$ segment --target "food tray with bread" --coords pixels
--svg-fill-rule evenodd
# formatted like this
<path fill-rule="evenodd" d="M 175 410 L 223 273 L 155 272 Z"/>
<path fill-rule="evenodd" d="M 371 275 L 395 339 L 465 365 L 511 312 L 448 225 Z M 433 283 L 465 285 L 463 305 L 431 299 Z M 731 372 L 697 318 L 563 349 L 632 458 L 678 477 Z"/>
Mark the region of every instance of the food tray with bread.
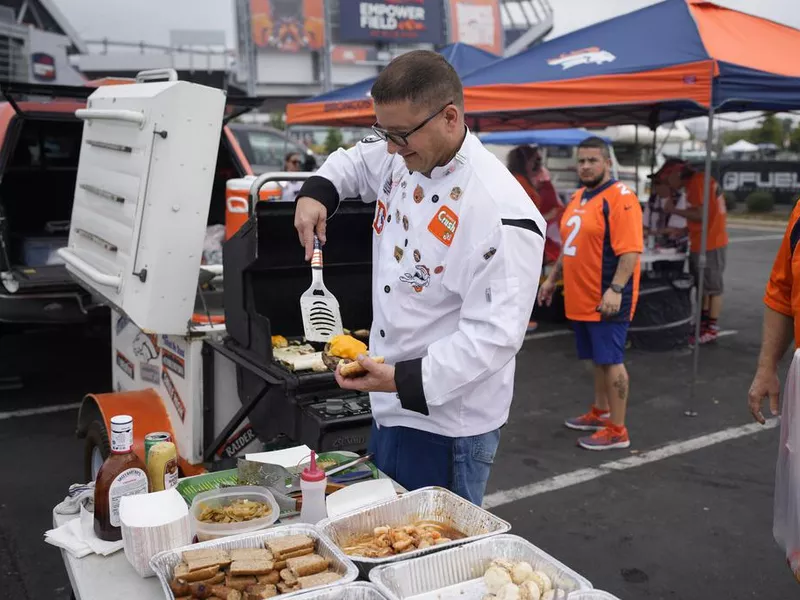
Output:
<path fill-rule="evenodd" d="M 365 577 L 376 566 L 408 559 L 458 545 L 507 532 L 511 527 L 509 523 L 460 497 L 447 489 L 436 487 L 427 487 L 332 518 L 325 519 L 317 524 L 317 528 L 337 545 L 339 549 L 353 561 Z"/>
<path fill-rule="evenodd" d="M 377 567 L 370 572 L 369 578 L 390 600 L 404 600 L 412 597 L 416 600 L 498 600 L 502 599 L 533 600 L 574 600 L 570 593 L 593 589 L 589 581 L 542 550 L 517 535 L 503 534 L 407 561 Z M 581 600 L 586 600 L 592 596 L 580 596 Z"/>
<path fill-rule="evenodd" d="M 244 534 L 201 543 L 157 554 L 150 561 L 151 567 L 158 577 L 168 600 L 216 599 L 223 600 L 256 600 L 273 597 L 291 597 L 322 586 L 328 587 L 344 585 L 355 580 L 359 574 L 356 567 L 334 544 L 310 524 L 291 524 L 249 534 Z"/>
<path fill-rule="evenodd" d="M 389 600 L 373 583 L 357 581 L 346 585 L 304 593 L 297 597 L 295 600 Z"/>

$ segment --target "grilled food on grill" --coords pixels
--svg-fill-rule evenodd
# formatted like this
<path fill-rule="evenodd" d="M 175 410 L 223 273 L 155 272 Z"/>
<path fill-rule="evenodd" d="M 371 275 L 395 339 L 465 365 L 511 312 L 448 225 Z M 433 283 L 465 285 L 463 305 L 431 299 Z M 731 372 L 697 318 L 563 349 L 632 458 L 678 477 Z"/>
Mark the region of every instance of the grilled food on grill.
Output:
<path fill-rule="evenodd" d="M 322 354 L 322 359 L 326 366 L 331 370 L 336 370 L 337 366 L 342 362 L 341 374 L 345 377 L 350 377 L 364 374 L 366 372 L 357 361 L 357 357 L 362 354 L 368 354 L 368 350 L 366 344 L 349 335 L 339 335 L 334 337 L 326 344 Z M 372 357 L 375 361 L 380 363 L 384 362 L 383 357 Z"/>

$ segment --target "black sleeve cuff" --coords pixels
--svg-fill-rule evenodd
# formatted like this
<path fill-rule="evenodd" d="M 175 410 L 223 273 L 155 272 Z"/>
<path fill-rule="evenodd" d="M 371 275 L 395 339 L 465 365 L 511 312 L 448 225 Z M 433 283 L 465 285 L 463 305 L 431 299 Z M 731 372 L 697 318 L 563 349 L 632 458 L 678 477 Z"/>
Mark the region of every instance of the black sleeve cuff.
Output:
<path fill-rule="evenodd" d="M 428 416 L 429 414 L 427 403 L 425 398 L 422 377 L 422 358 L 414 359 L 400 362 L 395 365 L 395 382 L 402 408 L 423 414 Z"/>
<path fill-rule="evenodd" d="M 338 207 L 340 199 L 339 194 L 334 185 L 327 179 L 323 177 L 314 175 L 308 178 L 303 184 L 296 198 L 307 196 L 316 199 L 326 207 L 328 216 L 329 217 L 335 213 Z"/>

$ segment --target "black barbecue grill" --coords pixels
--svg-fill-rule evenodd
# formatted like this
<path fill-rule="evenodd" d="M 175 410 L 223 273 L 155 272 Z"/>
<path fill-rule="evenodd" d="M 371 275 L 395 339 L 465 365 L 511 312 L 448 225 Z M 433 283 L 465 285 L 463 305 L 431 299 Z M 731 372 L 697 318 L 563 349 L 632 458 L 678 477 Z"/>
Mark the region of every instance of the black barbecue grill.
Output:
<path fill-rule="evenodd" d="M 222 343 L 208 341 L 206 355 L 211 360 L 217 351 L 237 364 L 237 389 L 242 405 L 240 413 L 206 450 L 206 460 L 211 460 L 247 415 L 261 441 L 284 435 L 318 451 L 337 450 L 361 451 L 366 448 L 371 422 L 368 395 L 341 391 L 331 372 L 291 371 L 274 360 L 271 339 L 273 335 L 302 340 L 303 328 L 299 298 L 311 283 L 311 270 L 294 227 L 294 204 L 262 202 L 257 204 L 254 216 L 223 246 L 225 320 L 228 336 Z M 371 292 L 371 225 L 375 207 L 358 201 L 344 201 L 327 225 L 327 244 L 323 247 L 325 284 L 340 303 L 343 324 L 348 330 L 369 329 L 372 319 Z M 206 440 L 213 438 L 213 415 L 206 414 Z M 213 380 L 207 377 L 208 393 L 213 389 Z M 214 369 L 204 368 L 206 375 Z M 321 345 L 311 344 L 321 351 Z"/>

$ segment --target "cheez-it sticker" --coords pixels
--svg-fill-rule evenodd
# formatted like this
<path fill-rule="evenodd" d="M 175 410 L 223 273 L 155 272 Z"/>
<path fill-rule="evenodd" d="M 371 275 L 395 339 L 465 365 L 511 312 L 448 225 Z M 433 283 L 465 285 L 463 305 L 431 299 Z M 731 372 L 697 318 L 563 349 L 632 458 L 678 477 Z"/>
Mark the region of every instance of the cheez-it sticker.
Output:
<path fill-rule="evenodd" d="M 451 245 L 458 226 L 458 216 L 450 209 L 446 205 L 439 209 L 431 220 L 428 225 L 428 230 L 438 239 L 447 246 Z"/>

